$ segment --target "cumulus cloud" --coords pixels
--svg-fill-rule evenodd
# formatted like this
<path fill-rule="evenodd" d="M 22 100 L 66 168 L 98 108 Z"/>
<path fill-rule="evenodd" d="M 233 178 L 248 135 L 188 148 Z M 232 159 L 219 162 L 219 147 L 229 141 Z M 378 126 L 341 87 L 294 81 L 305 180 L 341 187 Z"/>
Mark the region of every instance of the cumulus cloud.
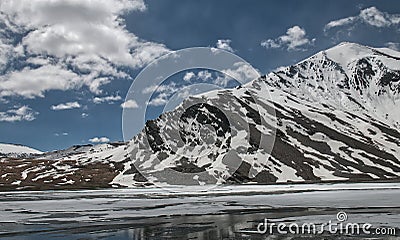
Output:
<path fill-rule="evenodd" d="M 143 94 L 154 93 L 174 93 L 180 90 L 180 89 L 175 82 L 171 82 L 173 83 L 161 85 L 157 86 L 158 85 L 152 85 L 143 89 L 142 92 Z"/>
<path fill-rule="evenodd" d="M 139 107 L 136 101 L 131 99 L 129 100 L 128 100 L 121 104 L 121 107 L 124 109 L 134 109 Z"/>
<path fill-rule="evenodd" d="M 149 91 L 156 94 L 156 96 L 149 101 L 147 105 L 154 106 L 161 106 L 165 105 L 168 101 L 169 98 L 174 94 L 178 92 L 182 89 L 182 87 L 178 87 L 175 83 L 171 83 L 167 85 L 153 86 L 151 86 L 145 89 L 144 89 L 143 93 L 149 93 Z M 149 90 L 153 89 L 152 90 L 152 91 Z"/>
<path fill-rule="evenodd" d="M 149 101 L 148 105 L 153 106 L 162 106 L 168 103 L 168 99 L 172 96 L 170 94 L 166 93 L 161 93 L 159 94 L 154 98 Z"/>
<path fill-rule="evenodd" d="M 155 95 L 148 103 L 148 105 L 153 106 L 161 106 L 166 104 L 171 96 L 182 89 L 182 86 L 179 86 L 174 82 L 171 83 L 157 86 L 158 85 L 154 85 L 144 88 L 142 91 L 143 94 L 147 94 L 151 93 Z M 186 76 L 186 81 L 190 81 L 190 79 L 195 78 L 196 74 L 192 72 L 185 73 L 184 80 Z"/>
<path fill-rule="evenodd" d="M 96 104 L 100 104 L 106 102 L 111 103 L 122 100 L 122 98 L 118 95 L 114 96 L 110 95 L 112 96 L 97 97 L 93 98 L 93 102 Z"/>
<path fill-rule="evenodd" d="M 379 28 L 386 27 L 395 26 L 400 24 L 400 14 L 391 14 L 381 11 L 375 7 L 368 7 L 370 8 L 362 9 L 357 16 L 352 16 L 332 21 L 327 24 L 324 29 L 325 31 L 329 30 L 333 28 L 349 26 L 349 27 L 353 27 L 354 24 L 364 24 L 375 27 Z"/>
<path fill-rule="evenodd" d="M 21 70 L 13 71 L 9 72 L 4 75 L 0 76 L 0 97 L 17 95 L 29 98 L 40 97 L 44 97 L 44 92 L 50 90 L 70 90 L 79 87 L 83 84 L 79 75 L 59 65 L 47 65 L 34 69 L 27 67 Z"/>
<path fill-rule="evenodd" d="M 196 74 L 193 72 L 189 72 L 191 71 L 187 72 L 186 72 L 183 78 L 184 81 L 188 82 L 192 79 L 196 77 Z"/>
<path fill-rule="evenodd" d="M 82 106 L 77 102 L 66 102 L 68 103 L 63 103 L 56 105 L 51 106 L 51 109 L 55 111 L 63 110 L 67 110 L 72 109 L 79 108 Z"/>
<path fill-rule="evenodd" d="M 259 71 L 250 65 L 243 62 L 237 62 L 233 64 L 232 68 L 222 70 L 222 73 L 216 75 L 216 78 L 213 78 L 213 83 L 222 87 L 225 87 L 229 85 L 229 82 L 234 81 L 240 84 L 243 84 L 256 79 L 260 77 L 261 75 Z"/>
<path fill-rule="evenodd" d="M 110 139 L 106 137 L 96 137 L 89 139 L 89 142 L 94 143 L 106 143 L 110 141 Z"/>
<path fill-rule="evenodd" d="M 204 71 L 199 71 L 197 75 L 197 77 L 203 81 L 207 81 L 207 80 L 212 78 L 212 74 L 208 71 L 206 70 L 202 70 Z"/>
<path fill-rule="evenodd" d="M 242 83 L 247 82 L 248 82 L 257 78 L 261 76 L 258 70 L 253 68 L 252 66 L 243 62 L 238 62 L 234 64 L 232 68 L 223 70 L 224 73 L 228 76 L 233 78 Z"/>
<path fill-rule="evenodd" d="M 286 34 L 279 37 L 275 39 L 268 39 L 261 42 L 261 46 L 262 46 L 268 49 L 273 48 L 285 48 L 290 51 L 291 50 L 295 51 L 300 50 L 305 50 L 306 47 L 311 45 L 314 43 L 315 39 L 316 38 L 312 39 L 307 38 L 306 31 L 302 28 L 298 26 L 293 26 L 287 30 Z"/>
<path fill-rule="evenodd" d="M 232 52 L 234 52 L 233 48 L 230 45 L 232 41 L 229 39 L 222 39 L 218 40 L 216 44 L 216 48 Z"/>
<path fill-rule="evenodd" d="M 67 0 L 63 1 L 43 0 L 22 1 L 2 0 L 0 4 L 0 25 L 2 29 L 0 33 L 0 68 L 4 74 L 0 76 L 0 97 L 20 95 L 27 98 L 42 97 L 46 91 L 78 89 L 86 86 L 91 91 L 96 94 L 101 93 L 101 87 L 116 78 L 129 78 L 125 68 L 137 68 L 141 67 L 169 51 L 164 45 L 143 40 L 126 30 L 123 18 L 124 14 L 133 11 L 143 11 L 147 8 L 142 0 Z M 7 62 L 19 61 L 19 66 L 13 69 L 5 69 Z"/>
<path fill-rule="evenodd" d="M 183 79 L 185 82 L 189 82 L 192 80 L 198 80 L 207 81 L 212 79 L 213 78 L 213 74 L 210 71 L 206 70 L 202 70 L 198 72 L 197 71 L 197 75 L 195 72 L 190 71 L 186 72 L 183 78 Z M 167 86 L 171 88 L 171 85 Z M 175 90 L 174 87 L 173 90 Z"/>
<path fill-rule="evenodd" d="M 0 112 L 0 122 L 13 122 L 28 121 L 32 121 L 36 119 L 36 115 L 38 115 L 38 113 L 34 111 L 30 108 L 27 106 L 21 106 L 23 107 L 19 107 L 8 110 L 5 112 Z"/>

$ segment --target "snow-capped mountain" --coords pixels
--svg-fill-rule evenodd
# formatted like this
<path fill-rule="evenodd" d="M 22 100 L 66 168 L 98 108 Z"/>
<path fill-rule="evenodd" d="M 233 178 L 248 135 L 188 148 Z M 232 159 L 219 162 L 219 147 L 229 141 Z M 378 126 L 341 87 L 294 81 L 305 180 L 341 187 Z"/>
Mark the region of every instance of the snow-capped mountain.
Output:
<path fill-rule="evenodd" d="M 212 180 L 241 182 L 248 181 L 263 183 L 297 181 L 317 181 L 397 178 L 400 173 L 400 145 L 397 117 L 400 111 L 396 111 L 399 97 L 400 64 L 399 53 L 383 49 L 375 49 L 351 43 L 343 43 L 335 47 L 317 54 L 295 65 L 277 70 L 242 87 L 230 90 L 217 91 L 190 98 L 174 111 L 163 115 L 154 121 L 149 121 L 141 134 L 134 138 L 130 145 L 133 159 L 125 164 L 125 169 L 113 182 L 123 185 L 134 185 L 136 177 L 142 178 L 136 170 L 148 177 L 175 184 L 180 181 L 197 184 L 208 183 Z M 212 123 L 216 134 L 211 151 L 209 146 L 197 136 L 192 136 L 193 131 L 185 131 L 191 128 L 202 129 L 203 125 Z M 198 175 L 189 174 L 174 178 L 177 172 L 170 172 L 171 168 L 185 173 L 202 172 Z M 219 121 L 223 112 L 228 115 L 229 121 Z M 178 134 L 182 137 L 183 142 L 173 142 Z M 230 168 L 237 169 L 230 178 Z M 269 141 L 273 141 L 273 148 L 269 149 Z M 188 119 L 181 118 L 186 114 Z M 270 92 L 270 98 L 265 97 Z"/>
<path fill-rule="evenodd" d="M 21 155 L 26 154 L 24 155 L 35 154 L 40 154 L 44 153 L 40 151 L 26 146 L 11 144 L 0 143 L 0 155 L 5 155 L 9 156 L 10 155 Z"/>
<path fill-rule="evenodd" d="M 368 112 L 375 117 L 399 128 L 400 120 L 400 111 L 392 111 L 399 107 L 400 95 L 400 53 L 390 49 L 384 48 L 377 49 L 364 46 L 358 44 L 345 42 L 325 51 L 320 52 L 313 56 L 293 66 L 281 68 L 267 76 L 274 82 L 273 86 L 294 94 L 298 97 L 307 99 L 311 101 L 318 101 L 331 105 L 337 109 L 359 112 L 363 110 Z"/>
<path fill-rule="evenodd" d="M 3 187 L 23 187 L 52 186 L 56 188 L 75 187 L 130 186 L 147 184 L 148 180 L 169 184 L 202 184 L 219 182 L 240 183 L 247 182 L 268 183 L 340 181 L 400 180 L 400 127 L 398 121 L 400 114 L 399 104 L 400 90 L 400 53 L 389 49 L 377 49 L 350 43 L 342 43 L 292 66 L 280 68 L 243 86 L 232 89 L 214 91 L 188 98 L 174 110 L 148 122 L 142 132 L 132 139 L 129 143 L 105 144 L 94 146 L 77 146 L 66 150 L 42 154 L 39 165 L 36 159 L 20 160 L 25 164 L 15 164 L 12 175 L 1 178 Z M 8 170 L 3 165 L 9 162 L 3 159 L 0 163 L 1 172 Z"/>

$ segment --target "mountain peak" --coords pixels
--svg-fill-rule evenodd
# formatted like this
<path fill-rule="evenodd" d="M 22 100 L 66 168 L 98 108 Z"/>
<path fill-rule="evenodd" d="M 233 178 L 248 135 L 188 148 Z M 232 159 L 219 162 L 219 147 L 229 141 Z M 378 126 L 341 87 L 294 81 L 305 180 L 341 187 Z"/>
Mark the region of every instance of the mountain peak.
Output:
<path fill-rule="evenodd" d="M 330 59 L 338 63 L 343 67 L 347 67 L 348 64 L 355 61 L 360 59 L 363 58 L 374 55 L 374 51 L 372 48 L 362 45 L 355 43 L 347 42 L 343 42 L 325 51 L 323 51 L 329 59 Z"/>
<path fill-rule="evenodd" d="M 376 54 L 376 51 L 381 54 L 387 54 L 395 56 L 400 55 L 400 52 L 396 49 L 389 48 L 385 47 L 373 47 L 364 45 L 357 43 L 344 41 L 336 45 L 331 48 L 326 50 L 327 51 L 335 49 L 338 50 L 344 51 L 348 49 L 363 49 L 367 51 L 374 51 Z"/>
<path fill-rule="evenodd" d="M 335 46 L 357 46 L 369 48 L 366 46 L 358 43 L 352 42 L 345 41 L 341 42 Z"/>
<path fill-rule="evenodd" d="M 344 42 L 329 49 L 322 51 L 295 65 L 284 68 L 280 68 L 271 75 L 271 81 L 273 85 L 293 94 L 314 101 L 323 101 L 325 104 L 334 106 L 338 109 L 343 109 L 350 110 L 354 112 L 365 111 L 370 115 L 374 114 L 376 118 L 390 125 L 400 127 L 400 111 L 393 111 L 400 100 L 400 53 L 386 49 L 382 49 L 365 46 L 356 43 Z"/>
<path fill-rule="evenodd" d="M 342 42 L 337 45 L 333 47 L 321 52 L 316 55 L 323 54 L 330 59 L 338 63 L 343 67 L 345 67 L 350 63 L 363 58 L 372 57 L 379 57 L 381 61 L 382 58 L 399 60 L 400 56 L 400 52 L 392 49 L 386 48 L 378 48 L 362 45 L 357 43 L 349 42 Z M 398 67 L 393 67 L 390 69 L 398 69 Z M 387 60 L 382 62 L 387 63 Z"/>

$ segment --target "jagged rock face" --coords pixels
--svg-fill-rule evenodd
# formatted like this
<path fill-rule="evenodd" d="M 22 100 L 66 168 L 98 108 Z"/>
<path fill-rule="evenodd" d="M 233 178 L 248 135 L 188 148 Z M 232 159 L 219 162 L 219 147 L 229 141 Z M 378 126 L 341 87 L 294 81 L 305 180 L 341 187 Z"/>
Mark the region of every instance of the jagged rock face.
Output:
<path fill-rule="evenodd" d="M 223 182 L 227 181 L 236 170 L 241 167 L 242 159 L 246 159 L 250 167 L 246 174 L 259 173 L 258 168 L 262 168 L 261 163 L 267 161 L 266 157 L 272 148 L 275 134 L 274 127 L 268 124 L 266 120 L 271 122 L 274 117 L 273 108 L 267 104 L 258 104 L 252 95 L 256 95 L 258 90 L 254 88 L 241 87 L 236 89 L 219 91 L 187 99 L 183 104 L 173 111 L 161 115 L 158 119 L 147 122 L 145 128 L 130 144 L 132 162 L 135 168 L 147 178 L 169 184 L 197 184 Z M 135 173 L 131 174 L 121 173 L 120 179 L 116 178 L 114 183 L 122 185 L 137 175 Z M 257 160 L 259 156 L 264 159 Z"/>
<path fill-rule="evenodd" d="M 218 182 L 252 182 L 265 183 L 298 181 L 299 182 L 315 182 L 335 180 L 348 181 L 398 179 L 400 175 L 400 134 L 396 117 L 398 115 L 399 83 L 400 53 L 391 52 L 387 49 L 375 49 L 349 43 L 345 43 L 317 54 L 295 65 L 277 70 L 240 88 L 207 93 L 187 100 L 173 112 L 165 114 L 153 121 L 148 122 L 144 131 L 129 144 L 132 155 L 132 162 L 138 170 L 151 178 L 174 184 L 185 183 L 195 184 L 210 183 L 209 179 L 214 179 Z M 210 129 L 216 133 L 212 151 L 205 141 L 197 141 L 195 137 L 200 125 L 215 123 Z M 233 121 L 224 125 L 224 120 L 208 107 L 196 105 L 201 99 L 227 115 Z M 167 182 L 175 176 L 171 169 L 181 172 L 192 173 L 206 173 L 187 180 L 176 176 L 176 182 Z M 192 148 L 187 148 L 181 143 L 176 143 L 175 149 L 170 149 L 171 136 L 178 136 L 192 144 Z M 121 173 L 113 182 L 123 185 L 135 184 L 131 176 Z M 183 149 L 187 149 L 186 154 L 192 153 L 195 157 L 181 157 Z M 176 134 L 160 129 L 182 129 Z M 185 109 L 192 110 L 184 112 L 186 121 L 175 117 L 181 116 Z M 269 148 L 267 140 L 274 141 L 273 148 Z M 150 136 L 151 150 L 145 145 Z M 208 112 L 199 114 L 199 108 L 203 108 Z M 188 106 L 198 106 L 195 112 Z M 233 166 L 234 172 L 225 171 Z M 201 151 L 211 151 L 208 155 Z M 264 97 L 269 93 L 271 97 Z M 241 125 L 235 125 L 238 121 Z"/>
<path fill-rule="evenodd" d="M 111 167 L 117 172 L 109 184 L 115 186 L 129 186 L 142 185 L 154 182 L 174 184 L 239 183 L 249 182 L 260 183 L 314 182 L 333 181 L 400 180 L 400 131 L 399 123 L 400 53 L 387 49 L 375 49 L 355 44 L 345 43 L 317 54 L 295 65 L 282 68 L 238 88 L 210 92 L 189 98 L 174 110 L 163 114 L 159 118 L 147 122 L 143 131 L 126 144 L 75 147 L 66 150 L 43 154 L 39 158 L 57 161 L 76 160 L 78 166 L 100 163 Z M 34 176 L 39 179 L 42 174 L 46 180 L 60 175 L 60 171 L 41 172 L 33 167 L 35 172 Z"/>
<path fill-rule="evenodd" d="M 400 127 L 400 111 L 391 111 L 400 105 L 400 54 L 390 49 L 376 49 L 351 43 L 342 43 L 337 46 L 317 54 L 295 65 L 289 67 L 281 68 L 267 76 L 271 85 L 294 94 L 298 97 L 307 99 L 311 101 L 319 101 L 332 106 L 336 109 L 344 109 L 356 112 L 365 110 L 378 119 L 386 122 L 398 128 Z"/>

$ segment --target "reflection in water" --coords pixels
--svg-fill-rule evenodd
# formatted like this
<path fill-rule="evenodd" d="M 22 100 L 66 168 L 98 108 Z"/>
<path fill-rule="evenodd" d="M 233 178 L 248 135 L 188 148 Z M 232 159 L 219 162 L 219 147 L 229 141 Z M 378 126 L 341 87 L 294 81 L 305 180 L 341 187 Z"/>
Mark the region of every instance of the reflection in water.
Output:
<path fill-rule="evenodd" d="M 13 239 L 120 239 L 227 239 L 320 239 L 364 239 L 371 236 L 337 236 L 326 234 L 316 236 L 298 235 L 294 236 L 275 233 L 271 235 L 250 234 L 244 231 L 256 230 L 257 225 L 266 218 L 277 223 L 310 223 L 321 224 L 335 219 L 338 211 L 345 211 L 353 223 L 371 223 L 373 227 L 390 226 L 398 228 L 400 224 L 400 207 L 398 201 L 400 197 L 400 188 L 399 184 L 382 187 L 355 187 L 345 190 L 345 186 L 324 186 L 330 189 L 307 191 L 293 191 L 293 187 L 286 187 L 291 190 L 287 192 L 277 191 L 269 192 L 261 187 L 246 186 L 246 191 L 241 187 L 234 187 L 237 191 L 230 189 L 201 194 L 163 194 L 158 190 L 138 189 L 119 191 L 115 190 L 97 191 L 64 191 L 0 193 L 0 238 Z M 374 239 L 399 239 L 400 230 L 397 228 L 397 236 L 381 236 Z"/>
<path fill-rule="evenodd" d="M 130 239 L 134 240 L 151 239 L 199 239 L 201 240 L 238 239 L 308 239 L 312 238 L 337 239 L 339 235 L 333 236 L 327 233 L 320 235 L 280 235 L 276 232 L 271 235 L 252 234 L 241 232 L 248 230 L 256 230 L 257 224 L 261 222 L 267 217 L 277 223 L 282 222 L 289 224 L 292 222 L 307 222 L 322 223 L 331 220 L 335 215 L 339 209 L 307 208 L 280 208 L 265 212 L 263 211 L 259 212 L 254 210 L 250 213 L 238 212 L 211 215 L 197 216 L 152 217 L 147 219 L 120 219 L 116 221 L 105 222 L 85 223 L 60 222 L 50 225 L 37 225 L 3 224 L 1 226 L 9 229 L 12 233 L 0 235 L 12 239 L 70 239 Z M 347 209 L 346 211 L 355 219 L 382 219 L 394 213 L 398 218 L 400 211 L 398 208 L 394 209 L 389 208 L 373 209 L 364 208 L 355 210 Z M 372 236 L 357 235 L 359 236 L 339 236 L 343 239 L 364 239 Z M 399 235 L 395 236 L 384 236 L 373 239 L 400 239 Z"/>

